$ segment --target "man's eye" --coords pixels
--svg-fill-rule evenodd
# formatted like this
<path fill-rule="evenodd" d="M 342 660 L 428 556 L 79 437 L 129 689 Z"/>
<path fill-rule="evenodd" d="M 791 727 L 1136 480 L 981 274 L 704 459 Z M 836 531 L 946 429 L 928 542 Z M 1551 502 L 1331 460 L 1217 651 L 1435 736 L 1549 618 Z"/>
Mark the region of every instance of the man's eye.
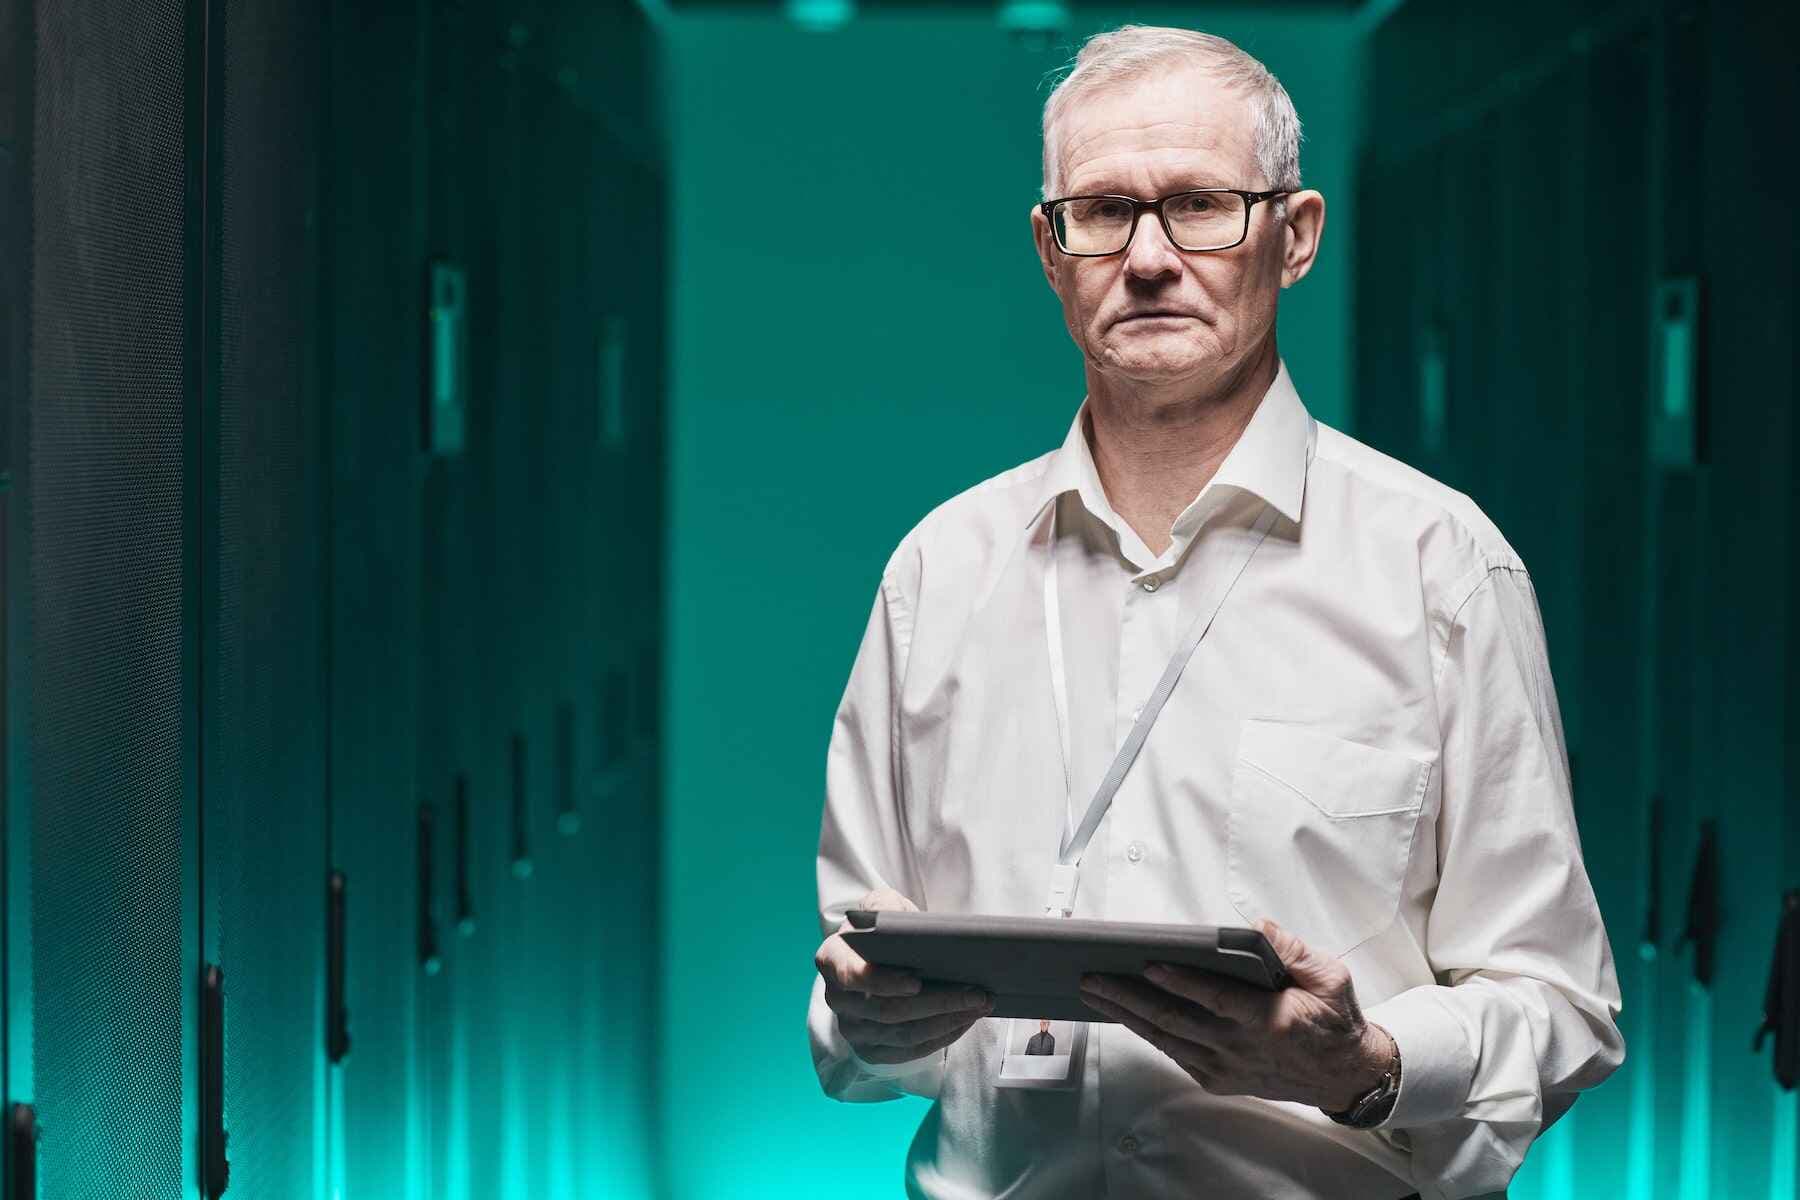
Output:
<path fill-rule="evenodd" d="M 1211 196 L 1199 195 L 1179 197 L 1174 206 L 1177 214 L 1188 215 L 1198 215 L 1211 211 L 1215 203 Z"/>
<path fill-rule="evenodd" d="M 1078 207 L 1076 213 L 1078 219 L 1092 221 L 1113 221 L 1123 219 L 1128 215 L 1129 206 L 1117 200 L 1098 200 L 1089 202 Z"/>

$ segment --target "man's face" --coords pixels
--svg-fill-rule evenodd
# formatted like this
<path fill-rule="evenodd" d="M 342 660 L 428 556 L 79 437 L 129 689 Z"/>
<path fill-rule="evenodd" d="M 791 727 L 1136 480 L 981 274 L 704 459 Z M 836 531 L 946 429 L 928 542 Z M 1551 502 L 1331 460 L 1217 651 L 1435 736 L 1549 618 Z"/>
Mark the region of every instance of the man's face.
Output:
<path fill-rule="evenodd" d="M 1103 375 L 1154 385 L 1189 380 L 1203 387 L 1228 377 L 1273 330 L 1280 288 L 1306 274 L 1322 224 L 1323 199 L 1314 191 L 1288 197 L 1299 237 L 1277 219 L 1270 200 L 1253 207 L 1246 241 L 1225 251 L 1183 252 L 1172 245 L 1155 215 L 1145 211 L 1125 252 L 1103 258 L 1062 255 L 1042 211 L 1033 209 L 1034 235 L 1047 277 L 1062 303 L 1067 327 L 1089 363 Z M 1053 135 L 1061 138 L 1063 174 L 1059 195 L 1120 194 L 1148 200 L 1186 189 L 1220 186 L 1262 191 L 1269 187 L 1255 161 L 1251 104 L 1198 69 L 1176 69 L 1123 85 L 1122 90 L 1089 97 L 1067 113 Z"/>
<path fill-rule="evenodd" d="M 1050 1028 L 1050 1022 L 1046 1019 L 1042 1019 L 1040 1022 L 1040 1033 L 1048 1033 Z"/>

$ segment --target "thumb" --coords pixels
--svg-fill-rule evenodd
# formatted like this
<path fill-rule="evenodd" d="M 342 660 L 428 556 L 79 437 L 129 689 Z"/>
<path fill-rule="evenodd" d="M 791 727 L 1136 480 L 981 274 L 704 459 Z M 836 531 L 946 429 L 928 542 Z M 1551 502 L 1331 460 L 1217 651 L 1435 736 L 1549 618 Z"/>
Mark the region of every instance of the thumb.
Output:
<path fill-rule="evenodd" d="M 1264 918 L 1259 923 L 1259 927 L 1286 968 L 1293 983 L 1308 992 L 1327 992 L 1335 989 L 1340 983 L 1337 962 L 1313 951 L 1298 937 L 1283 928 L 1272 919 Z"/>

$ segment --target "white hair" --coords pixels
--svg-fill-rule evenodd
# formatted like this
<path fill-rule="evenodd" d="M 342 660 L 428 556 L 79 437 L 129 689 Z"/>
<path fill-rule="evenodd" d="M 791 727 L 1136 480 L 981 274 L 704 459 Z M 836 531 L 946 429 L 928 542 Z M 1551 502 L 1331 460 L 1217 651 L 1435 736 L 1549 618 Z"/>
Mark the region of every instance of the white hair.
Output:
<path fill-rule="evenodd" d="M 1299 164 L 1301 125 L 1290 96 L 1280 82 L 1261 62 L 1227 39 L 1188 29 L 1130 24 L 1089 37 L 1079 50 L 1067 75 L 1057 84 L 1046 101 L 1043 116 L 1043 199 L 1053 199 L 1064 185 L 1058 126 L 1072 107 L 1085 98 L 1147 76 L 1160 69 L 1196 66 L 1249 101 L 1254 119 L 1253 149 L 1267 189 L 1299 190 L 1301 183 Z M 1286 210 L 1282 199 L 1276 199 L 1278 213 Z"/>

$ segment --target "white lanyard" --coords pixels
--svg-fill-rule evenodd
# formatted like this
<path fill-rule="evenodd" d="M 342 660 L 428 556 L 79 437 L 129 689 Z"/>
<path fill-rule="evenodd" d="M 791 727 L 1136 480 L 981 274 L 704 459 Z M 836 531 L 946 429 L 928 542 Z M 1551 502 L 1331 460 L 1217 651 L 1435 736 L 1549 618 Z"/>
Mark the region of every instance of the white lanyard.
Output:
<path fill-rule="evenodd" d="M 1052 501 L 1047 562 L 1044 577 L 1044 607 L 1052 681 L 1065 778 L 1065 817 L 1057 862 L 1052 868 L 1045 914 L 1067 918 L 1073 911 L 1081 857 L 1195 649 L 1208 631 L 1223 602 L 1273 524 L 1277 511 L 1266 502 L 1249 532 L 1219 575 L 1219 584 L 1202 604 L 1098 787 L 1078 827 L 1074 822 L 1072 803 L 1072 758 L 1056 564 L 1056 511 L 1060 497 Z"/>

